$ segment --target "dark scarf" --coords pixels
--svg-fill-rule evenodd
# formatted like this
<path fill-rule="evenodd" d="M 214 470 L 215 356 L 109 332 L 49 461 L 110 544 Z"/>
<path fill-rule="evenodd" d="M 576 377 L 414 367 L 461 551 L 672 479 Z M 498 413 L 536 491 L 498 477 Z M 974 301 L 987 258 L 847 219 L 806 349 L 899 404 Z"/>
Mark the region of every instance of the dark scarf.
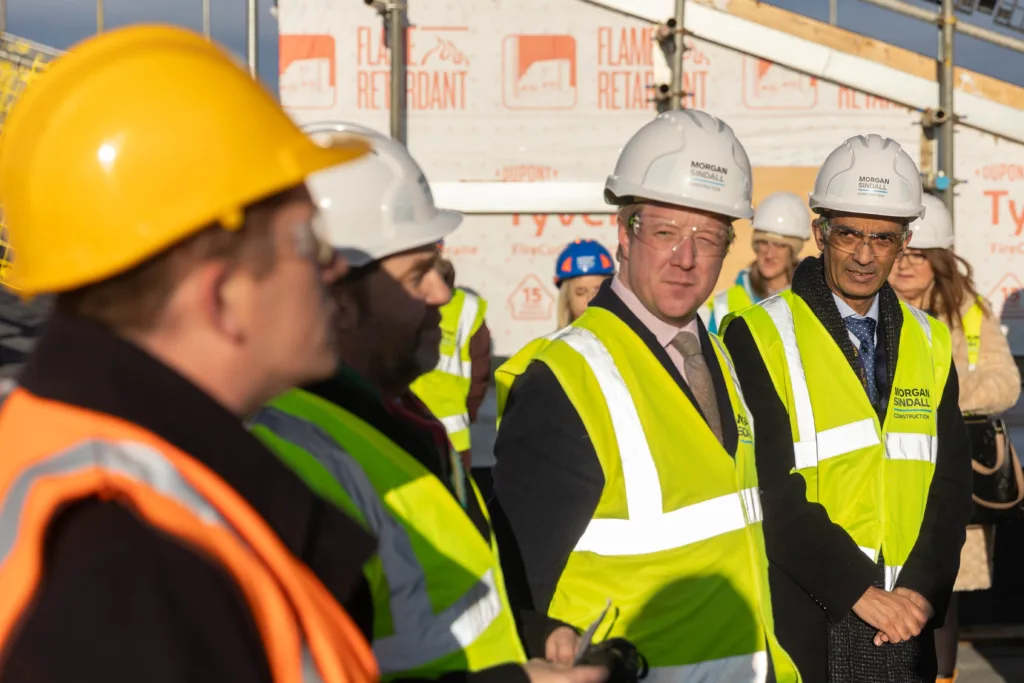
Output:
<path fill-rule="evenodd" d="M 897 645 L 887 644 L 876 648 L 872 642 L 876 630 L 851 612 L 840 619 L 829 623 L 829 683 L 932 683 L 935 679 L 935 656 L 932 630 L 928 628 L 918 637 Z M 806 302 L 840 349 L 857 376 L 863 377 L 857 353 L 825 279 L 823 259 L 810 256 L 802 261 L 794 274 L 792 291 Z M 879 292 L 879 320 L 886 361 L 886 372 L 890 388 L 894 380 L 903 315 L 898 299 L 891 287 L 886 283 Z M 883 582 L 877 582 L 875 587 L 884 588 Z"/>
<path fill-rule="evenodd" d="M 832 292 L 825 279 L 823 258 L 809 257 L 802 260 L 795 272 L 792 284 L 792 291 L 806 302 L 841 350 L 857 376 L 861 377 L 862 373 L 856 350 L 849 337 L 848 329 L 838 310 Z M 886 372 L 889 388 L 893 385 L 895 375 L 903 316 L 902 308 L 894 291 L 886 282 L 879 292 L 879 322 L 886 362 Z"/>

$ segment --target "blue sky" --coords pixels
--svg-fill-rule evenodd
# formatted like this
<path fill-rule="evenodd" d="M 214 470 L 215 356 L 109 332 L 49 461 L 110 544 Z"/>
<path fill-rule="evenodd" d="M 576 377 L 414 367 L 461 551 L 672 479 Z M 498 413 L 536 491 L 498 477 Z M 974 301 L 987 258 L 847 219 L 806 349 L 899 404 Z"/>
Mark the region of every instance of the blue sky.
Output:
<path fill-rule="evenodd" d="M 89 0 L 8 0 L 8 29 L 13 33 L 63 49 L 96 30 L 95 3 Z M 839 24 L 844 28 L 931 56 L 936 55 L 937 29 L 923 23 L 868 4 L 860 0 L 839 0 Z M 171 22 L 201 29 L 201 0 L 105 0 L 106 26 L 112 26 L 143 21 Z M 958 34 L 956 48 L 956 60 L 958 65 L 1024 86 L 1024 55 Z M 241 55 L 245 54 L 245 0 L 212 0 L 212 31 L 215 38 Z M 277 64 L 276 21 L 269 14 L 270 0 L 260 0 L 260 76 L 274 90 L 277 85 Z M 828 16 L 828 0 L 774 0 L 773 4 L 825 21 Z M 972 21 L 995 29 L 990 16 L 979 15 L 971 18 L 960 16 L 961 21 Z M 1024 34 L 1004 30 L 1008 34 L 1024 40 Z M 411 1 L 410 13 L 415 21 L 415 0 Z M 916 2 L 922 6 L 935 8 L 934 3 Z M 357 0 L 333 0 L 339 2 L 357 2 Z"/>

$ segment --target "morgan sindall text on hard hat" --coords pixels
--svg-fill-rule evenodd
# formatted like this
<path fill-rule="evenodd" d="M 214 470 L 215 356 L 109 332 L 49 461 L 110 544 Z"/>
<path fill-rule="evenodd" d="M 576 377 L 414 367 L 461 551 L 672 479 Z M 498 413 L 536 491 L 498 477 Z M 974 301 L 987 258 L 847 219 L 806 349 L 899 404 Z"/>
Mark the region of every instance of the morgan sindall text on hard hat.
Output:
<path fill-rule="evenodd" d="M 753 214 L 751 203 L 752 181 L 750 162 L 744 148 L 726 123 L 702 111 L 690 110 L 675 110 L 663 113 L 642 127 L 627 143 L 621 152 L 613 173 L 606 181 L 605 196 L 607 203 L 621 206 L 637 199 L 654 201 L 712 212 L 735 219 L 750 218 Z"/>
<path fill-rule="evenodd" d="M 812 236 L 810 230 L 811 222 L 810 213 L 804 200 L 794 193 L 782 191 L 774 193 L 765 198 L 756 208 L 752 222 L 754 230 L 787 237 L 791 237 L 806 241 Z"/>
<path fill-rule="evenodd" d="M 354 134 L 363 136 L 371 142 L 372 153 L 352 164 L 330 168 L 310 176 L 307 185 L 320 210 L 328 241 L 356 268 L 388 256 L 443 240 L 459 226 L 462 220 L 462 213 L 436 208 L 429 185 L 421 169 L 403 145 L 375 130 L 356 124 L 344 122 L 323 122 L 305 125 L 303 129 L 319 144 L 330 147 L 339 135 Z"/>
<path fill-rule="evenodd" d="M 954 235 L 952 218 L 944 202 L 937 196 L 925 193 L 922 199 L 925 210 L 924 216 L 914 221 L 910 227 L 913 236 L 911 246 L 916 249 L 945 249 L 952 248 L 954 244 Z"/>
<path fill-rule="evenodd" d="M 310 142 L 266 90 L 257 83 L 221 47 L 186 29 L 155 25 L 138 25 L 111 30 L 77 45 L 28 85 L 5 121 L 0 153 L 0 192 L 15 258 L 11 280 L 23 296 L 65 291 L 103 280 L 132 268 L 215 222 L 231 230 L 242 226 L 245 207 L 301 183 L 309 173 L 365 155 L 369 151 L 366 142 L 350 140 L 327 150 Z"/>
<path fill-rule="evenodd" d="M 921 178 L 917 165 L 896 141 L 873 134 L 849 138 L 829 155 L 819 170 L 809 204 L 811 209 L 820 214 L 829 211 L 851 213 L 890 218 L 914 219 L 923 215 Z"/>

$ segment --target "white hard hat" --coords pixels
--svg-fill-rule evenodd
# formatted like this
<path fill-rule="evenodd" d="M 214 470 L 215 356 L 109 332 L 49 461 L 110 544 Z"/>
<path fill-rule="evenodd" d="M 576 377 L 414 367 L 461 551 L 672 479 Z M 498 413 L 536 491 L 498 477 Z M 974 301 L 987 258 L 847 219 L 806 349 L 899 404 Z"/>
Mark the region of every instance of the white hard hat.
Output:
<path fill-rule="evenodd" d="M 944 202 L 937 196 L 925 193 L 922 200 L 926 210 L 925 217 L 915 220 L 910 226 L 913 236 L 909 246 L 916 249 L 951 248 L 954 243 L 953 222 L 950 214 Z"/>
<path fill-rule="evenodd" d="M 894 140 L 874 134 L 864 136 L 855 136 L 847 140 L 829 155 L 819 170 L 809 204 L 814 212 L 837 211 L 893 218 L 917 218 L 923 215 L 924 209 L 921 201 L 922 187 L 920 173 L 914 161 Z"/>
<path fill-rule="evenodd" d="M 605 199 L 608 204 L 623 205 L 635 199 L 644 199 L 717 213 L 733 218 L 750 218 L 753 213 L 751 203 L 752 181 L 750 163 L 747 154 L 731 128 L 724 122 L 704 112 L 693 110 L 672 110 L 661 114 L 634 134 L 620 153 L 614 172 L 605 183 Z"/>
<path fill-rule="evenodd" d="M 756 208 L 752 222 L 753 229 L 787 237 L 794 237 L 805 241 L 811 238 L 810 228 L 811 222 L 810 213 L 804 200 L 794 193 L 782 191 L 774 193 L 765 198 Z"/>
<path fill-rule="evenodd" d="M 403 145 L 377 131 L 357 124 L 333 122 L 307 124 L 302 129 L 319 143 L 328 146 L 334 133 L 358 134 L 370 138 L 372 153 L 354 162 L 326 169 L 308 176 L 306 184 L 319 209 L 330 244 L 347 258 L 351 266 L 358 267 L 391 255 L 438 242 L 454 231 L 462 221 L 462 213 L 436 209 L 430 188 L 421 169 Z"/>

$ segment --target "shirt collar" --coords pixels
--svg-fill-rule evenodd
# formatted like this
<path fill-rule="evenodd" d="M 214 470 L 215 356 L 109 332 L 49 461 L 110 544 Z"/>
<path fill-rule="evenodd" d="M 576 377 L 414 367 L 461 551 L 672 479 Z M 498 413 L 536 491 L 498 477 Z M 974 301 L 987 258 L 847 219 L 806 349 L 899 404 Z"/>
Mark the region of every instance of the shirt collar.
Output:
<path fill-rule="evenodd" d="M 678 327 L 661 320 L 654 315 L 622 281 L 618 275 L 612 278 L 611 289 L 648 330 L 655 336 L 658 342 L 663 348 L 667 348 L 681 331 L 687 331 L 700 339 L 698 322 L 696 315 L 686 326 Z"/>
<path fill-rule="evenodd" d="M 844 319 L 851 316 L 859 318 L 867 317 L 872 319 L 877 323 L 879 319 L 879 296 L 876 294 L 866 315 L 863 316 L 855 312 L 849 305 L 833 292 L 833 297 L 839 311 L 840 317 Z"/>

